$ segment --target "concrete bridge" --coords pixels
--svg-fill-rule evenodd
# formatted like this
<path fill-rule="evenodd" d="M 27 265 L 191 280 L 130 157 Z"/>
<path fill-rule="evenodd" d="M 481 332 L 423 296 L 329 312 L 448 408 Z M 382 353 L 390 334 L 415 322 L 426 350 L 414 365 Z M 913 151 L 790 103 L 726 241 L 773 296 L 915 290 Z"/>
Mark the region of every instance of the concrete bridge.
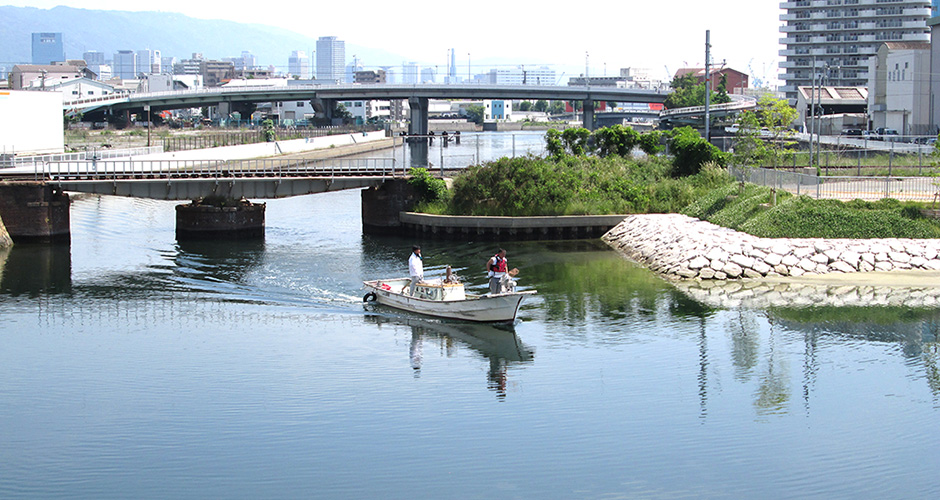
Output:
<path fill-rule="evenodd" d="M 632 103 L 663 103 L 668 93 L 654 90 L 595 87 L 514 85 L 471 85 L 463 84 L 447 85 L 431 84 L 409 85 L 387 84 L 347 84 L 343 85 L 310 85 L 262 86 L 202 89 L 198 90 L 150 93 L 118 94 L 99 98 L 70 101 L 63 104 L 66 112 L 93 113 L 97 112 L 116 113 L 129 112 L 142 113 L 148 105 L 152 112 L 163 110 L 217 106 L 223 111 L 237 105 L 265 102 L 310 101 L 315 109 L 320 110 L 329 118 L 336 101 L 357 100 L 408 100 L 411 111 L 411 121 L 409 133 L 421 135 L 428 133 L 428 105 L 430 99 L 508 99 L 581 101 L 585 110 L 583 121 L 585 128 L 594 129 L 594 102 L 601 101 Z"/>
<path fill-rule="evenodd" d="M 256 236 L 264 233 L 264 204 L 253 204 L 246 199 L 269 199 L 367 187 L 376 188 L 391 180 L 403 180 L 407 172 L 403 167 L 396 170 L 395 160 L 390 158 L 309 160 L 298 159 L 212 160 L 136 160 L 129 158 L 124 160 L 50 161 L 35 165 L 31 172 L 20 169 L 0 169 L 0 215 L 14 241 L 60 241 L 69 239 L 68 192 L 137 197 L 165 200 L 195 200 L 211 198 L 221 201 L 221 205 L 191 204 L 177 206 L 177 237 Z M 382 212 L 382 206 L 372 210 Z"/>

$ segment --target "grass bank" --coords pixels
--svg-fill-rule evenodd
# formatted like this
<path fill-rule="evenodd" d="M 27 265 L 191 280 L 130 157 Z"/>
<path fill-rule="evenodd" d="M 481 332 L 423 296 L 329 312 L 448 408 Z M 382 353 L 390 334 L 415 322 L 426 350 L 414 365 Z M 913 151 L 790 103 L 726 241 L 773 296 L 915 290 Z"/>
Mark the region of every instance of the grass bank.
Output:
<path fill-rule="evenodd" d="M 922 215 L 917 204 L 886 200 L 877 202 L 816 200 L 749 184 L 742 186 L 716 165 L 707 165 L 694 175 L 673 178 L 672 163 L 664 157 L 628 158 L 621 157 L 565 156 L 557 159 L 532 157 L 506 158 L 469 169 L 454 180 L 452 190 L 435 185 L 430 176 L 416 176 L 428 201 L 419 204 L 416 211 L 445 215 L 509 216 L 594 215 L 644 213 L 681 213 L 760 237 L 821 238 L 940 238 L 940 223 Z"/>

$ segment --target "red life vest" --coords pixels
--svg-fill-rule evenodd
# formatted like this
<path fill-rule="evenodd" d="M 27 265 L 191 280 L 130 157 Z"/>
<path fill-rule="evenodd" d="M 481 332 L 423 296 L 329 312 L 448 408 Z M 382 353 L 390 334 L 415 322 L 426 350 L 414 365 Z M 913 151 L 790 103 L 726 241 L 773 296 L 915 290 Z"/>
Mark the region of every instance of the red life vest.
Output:
<path fill-rule="evenodd" d="M 494 263 L 490 265 L 490 271 L 497 273 L 507 273 L 507 259 L 501 258 L 498 254 L 494 256 Z"/>

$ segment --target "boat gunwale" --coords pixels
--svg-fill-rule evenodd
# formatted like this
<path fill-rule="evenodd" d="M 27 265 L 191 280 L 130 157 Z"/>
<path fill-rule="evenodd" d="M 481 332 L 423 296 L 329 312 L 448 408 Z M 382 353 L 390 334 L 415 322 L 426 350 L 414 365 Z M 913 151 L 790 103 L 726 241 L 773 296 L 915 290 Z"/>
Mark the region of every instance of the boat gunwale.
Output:
<path fill-rule="evenodd" d="M 448 300 L 450 301 L 429 299 L 403 294 L 405 293 L 381 289 L 377 284 L 381 282 L 392 281 L 408 281 L 408 278 L 396 278 L 392 279 L 383 279 L 363 281 L 364 285 L 376 291 L 386 292 L 401 297 L 422 302 L 437 303 L 456 303 L 470 301 L 513 296 L 522 295 L 533 295 L 537 293 L 537 290 L 526 290 L 492 295 L 488 294 L 479 294 L 465 293 L 465 299 L 459 300 Z"/>

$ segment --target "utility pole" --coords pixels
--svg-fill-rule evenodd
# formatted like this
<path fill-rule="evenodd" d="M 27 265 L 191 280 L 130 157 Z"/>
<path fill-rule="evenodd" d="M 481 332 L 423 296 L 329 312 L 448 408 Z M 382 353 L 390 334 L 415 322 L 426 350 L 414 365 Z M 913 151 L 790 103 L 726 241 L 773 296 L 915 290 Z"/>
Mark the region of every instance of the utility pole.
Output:
<path fill-rule="evenodd" d="M 705 129 L 705 141 L 710 142 L 710 89 L 711 85 L 710 66 L 710 30 L 706 30 L 705 55 Z"/>
<path fill-rule="evenodd" d="M 811 117 L 810 124 L 809 147 L 810 159 L 809 166 L 811 169 L 814 165 L 814 136 L 816 121 L 816 85 L 817 81 L 816 64 L 816 58 L 814 55 L 813 60 L 812 73 L 813 71 L 810 100 L 810 109 Z"/>

